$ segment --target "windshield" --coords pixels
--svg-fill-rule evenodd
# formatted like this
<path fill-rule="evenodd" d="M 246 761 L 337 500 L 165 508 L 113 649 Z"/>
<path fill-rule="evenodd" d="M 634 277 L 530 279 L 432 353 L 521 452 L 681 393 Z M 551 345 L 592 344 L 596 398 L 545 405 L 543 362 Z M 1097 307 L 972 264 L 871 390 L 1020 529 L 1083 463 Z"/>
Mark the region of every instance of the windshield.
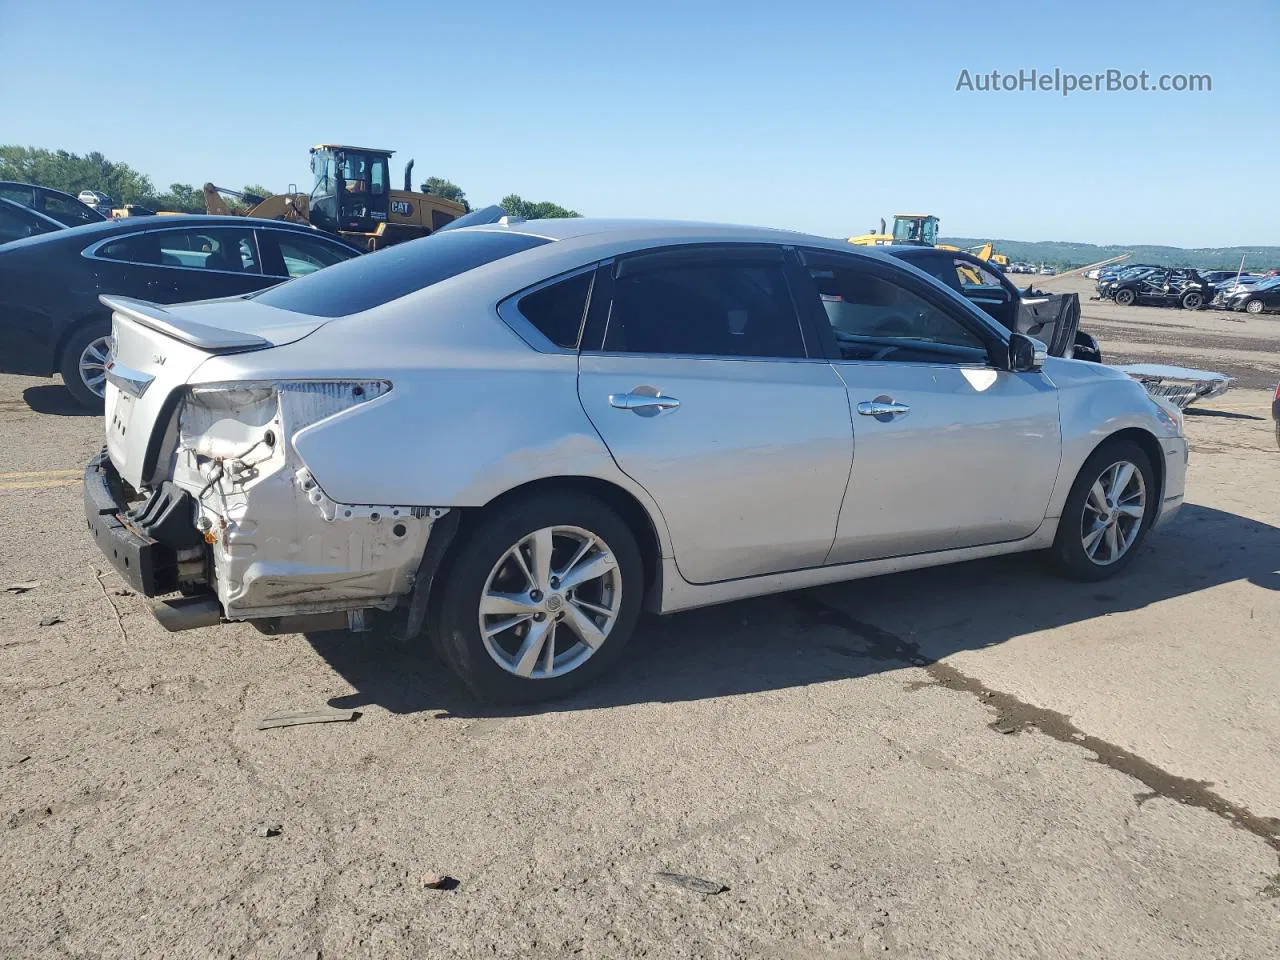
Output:
<path fill-rule="evenodd" d="M 545 238 L 502 231 L 460 230 L 440 233 L 345 261 L 250 296 L 261 303 L 298 313 L 326 317 L 345 316 L 371 309 L 490 262 L 551 242 Z"/>
<path fill-rule="evenodd" d="M 937 241 L 937 220 L 931 217 L 921 218 L 906 218 L 900 217 L 895 219 L 893 234 L 895 242 L 917 243 L 930 246 L 935 246 Z"/>

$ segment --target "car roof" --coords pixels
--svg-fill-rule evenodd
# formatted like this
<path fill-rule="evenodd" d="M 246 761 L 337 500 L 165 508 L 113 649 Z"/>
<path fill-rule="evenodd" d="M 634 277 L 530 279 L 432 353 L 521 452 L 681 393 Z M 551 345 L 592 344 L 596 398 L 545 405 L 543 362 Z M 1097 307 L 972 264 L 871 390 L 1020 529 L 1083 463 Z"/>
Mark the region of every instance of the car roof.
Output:
<path fill-rule="evenodd" d="M 623 218 L 594 218 L 576 217 L 535 220 L 506 217 L 507 223 L 482 224 L 461 229 L 478 230 L 494 230 L 521 233 L 553 240 L 569 240 L 591 235 L 608 234 L 610 238 L 622 242 L 661 235 L 676 239 L 721 235 L 730 240 L 744 240 L 757 239 L 768 242 L 794 242 L 805 238 L 828 241 L 832 238 L 813 237 L 796 231 L 724 223 L 665 219 Z"/>

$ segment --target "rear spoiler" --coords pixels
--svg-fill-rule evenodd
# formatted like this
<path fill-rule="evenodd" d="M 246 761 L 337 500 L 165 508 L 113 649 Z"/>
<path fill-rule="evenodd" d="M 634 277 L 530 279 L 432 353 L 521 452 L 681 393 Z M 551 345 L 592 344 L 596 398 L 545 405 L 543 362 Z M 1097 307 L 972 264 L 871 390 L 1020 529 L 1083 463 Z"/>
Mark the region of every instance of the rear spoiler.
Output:
<path fill-rule="evenodd" d="M 215 327 L 184 319 L 172 313 L 163 306 L 142 300 L 110 295 L 100 295 L 99 300 L 106 307 L 144 326 L 177 340 L 210 352 L 270 347 L 270 342 L 258 336 Z"/>

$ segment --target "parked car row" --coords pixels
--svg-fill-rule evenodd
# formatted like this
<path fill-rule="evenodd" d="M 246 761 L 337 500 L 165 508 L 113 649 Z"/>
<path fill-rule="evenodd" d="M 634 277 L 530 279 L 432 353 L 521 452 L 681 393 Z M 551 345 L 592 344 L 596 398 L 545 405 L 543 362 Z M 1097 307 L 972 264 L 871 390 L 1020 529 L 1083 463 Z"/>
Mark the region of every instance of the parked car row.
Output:
<path fill-rule="evenodd" d="M 1112 300 L 1121 305 L 1140 304 L 1174 306 L 1195 310 L 1209 304 L 1216 289 L 1193 269 L 1135 266 L 1117 272 L 1097 281 L 1096 289 L 1098 297 Z"/>
<path fill-rule="evenodd" d="M 1276 283 L 1277 275 L 1223 270 L 1200 272 L 1191 268 L 1175 268 L 1138 264 L 1121 264 L 1090 271 L 1088 276 L 1095 279 L 1097 296 L 1102 299 L 1111 299 L 1121 305 L 1139 304 L 1177 306 L 1187 309 L 1199 309 L 1207 306 L 1257 313 L 1280 309 L 1280 290 Z"/>
<path fill-rule="evenodd" d="M 1046 265 L 1038 265 L 1030 263 L 1020 262 L 1010 262 L 1003 272 L 1017 274 L 1056 275 L 1056 268 Z"/>

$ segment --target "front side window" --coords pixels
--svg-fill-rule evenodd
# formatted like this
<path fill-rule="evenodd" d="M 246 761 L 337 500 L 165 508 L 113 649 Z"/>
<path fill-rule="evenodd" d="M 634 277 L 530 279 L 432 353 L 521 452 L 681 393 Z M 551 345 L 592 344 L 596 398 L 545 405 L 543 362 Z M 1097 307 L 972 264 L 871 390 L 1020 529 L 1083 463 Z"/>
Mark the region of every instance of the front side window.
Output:
<path fill-rule="evenodd" d="M 613 300 L 603 346 L 605 352 L 728 357 L 794 358 L 806 356 L 804 342 L 781 263 L 728 256 L 712 259 L 692 259 L 684 263 L 668 254 L 653 258 L 640 257 L 620 263 L 614 286 Z"/>
<path fill-rule="evenodd" d="M 68 226 L 73 226 L 101 222 L 105 219 L 102 215 L 76 200 L 59 196 L 55 194 L 44 194 L 43 199 L 43 212 L 48 216 Z"/>
<path fill-rule="evenodd" d="M 979 287 L 994 287 L 1003 289 L 1000 281 L 989 269 L 962 258 L 956 257 L 954 261 L 956 273 L 962 288 Z"/>
<path fill-rule="evenodd" d="M 817 257 L 807 267 L 821 297 L 823 307 L 844 359 L 899 362 L 944 363 L 986 363 L 987 353 L 984 341 L 955 317 L 914 292 L 858 264 Z"/>

